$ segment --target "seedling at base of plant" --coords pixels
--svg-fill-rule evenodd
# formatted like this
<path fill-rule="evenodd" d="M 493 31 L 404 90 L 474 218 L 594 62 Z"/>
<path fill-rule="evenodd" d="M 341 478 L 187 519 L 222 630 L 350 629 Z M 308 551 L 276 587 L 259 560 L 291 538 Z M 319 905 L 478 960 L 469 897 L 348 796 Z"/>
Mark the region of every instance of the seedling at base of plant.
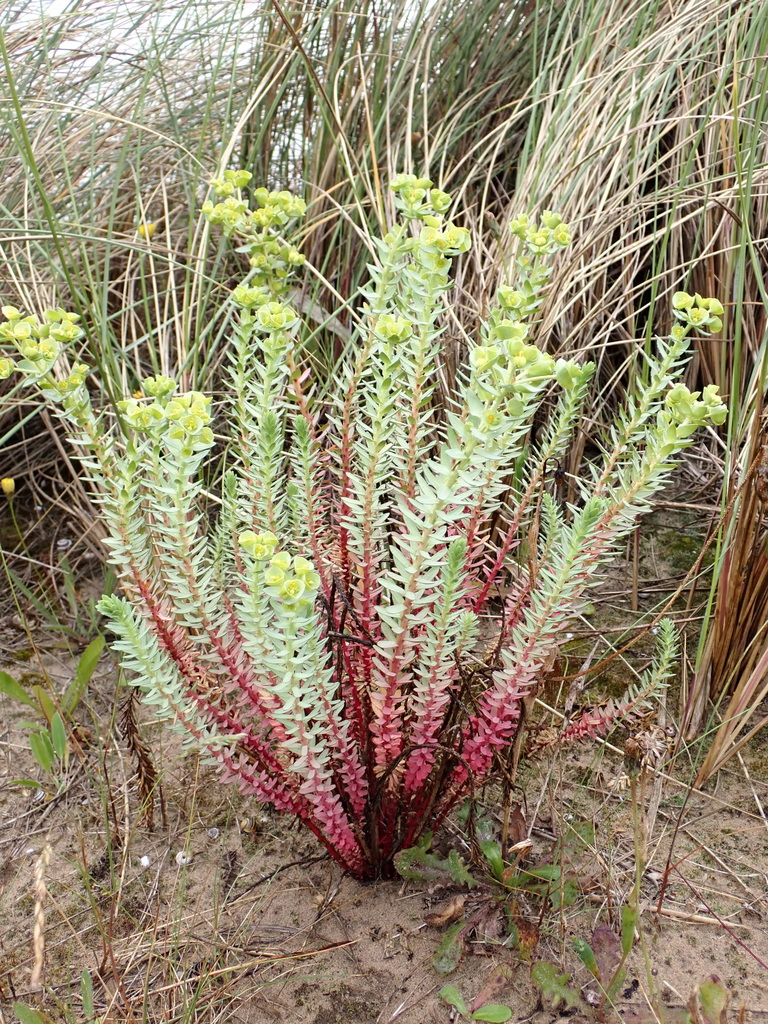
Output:
<path fill-rule="evenodd" d="M 70 719 L 84 695 L 105 645 L 104 637 L 97 637 L 88 646 L 79 659 L 73 677 L 62 696 L 55 702 L 46 688 L 38 683 L 33 686 L 31 692 L 6 672 L 0 671 L 0 693 L 40 713 L 44 721 L 21 722 L 27 730 L 31 753 L 42 770 L 58 780 L 67 770 L 71 749 L 64 720 Z M 34 780 L 20 779 L 12 781 L 17 784 L 39 786 Z"/>
<path fill-rule="evenodd" d="M 532 969 L 532 980 L 548 1004 L 554 1009 L 577 1011 L 598 1024 L 608 1021 L 614 1021 L 618 1024 L 728 1024 L 727 1006 L 730 998 L 727 988 L 717 976 L 713 975 L 696 986 L 684 1009 L 666 1006 L 658 996 L 651 997 L 651 1005 L 640 1007 L 616 1007 L 609 1001 L 602 999 L 596 1004 L 571 984 L 571 976 L 547 962 L 537 962 Z M 618 984 L 614 996 L 618 995 Z"/>
<path fill-rule="evenodd" d="M 512 1018 L 512 1010 L 507 1006 L 502 1004 L 486 1003 L 471 1010 L 467 1005 L 460 991 L 454 985 L 446 985 L 439 991 L 439 996 L 456 1009 L 463 1019 L 490 1022 L 496 1022 L 496 1024 L 503 1024 Z"/>
<path fill-rule="evenodd" d="M 649 507 L 699 426 L 722 423 L 727 412 L 712 385 L 692 394 L 680 381 L 692 328 L 717 331 L 722 308 L 716 300 L 679 292 L 672 298 L 677 323 L 644 364 L 631 397 L 602 444 L 603 455 L 581 475 L 578 502 L 563 508 L 550 490 L 548 468 L 564 454 L 577 427 L 595 366 L 552 357 L 529 342 L 529 320 L 538 313 L 552 255 L 569 243 L 570 233 L 557 215 L 546 211 L 537 225 L 520 216 L 510 227 L 520 241 L 515 287 L 504 287 L 472 346 L 453 401 L 440 421 L 431 400 L 439 377 L 443 308 L 453 258 L 470 248 L 469 232 L 445 218 L 451 198 L 428 179 L 400 174 L 392 184 L 399 217 L 379 243 L 357 335 L 327 399 L 299 362 L 301 320 L 287 300 L 287 281 L 302 258 L 285 234 L 304 204 L 288 193 L 256 189 L 253 209 L 243 191 L 250 175 L 235 169 L 212 182 L 217 198 L 202 207 L 210 222 L 241 243 L 252 271 L 230 297 L 241 313 L 231 349 L 231 394 L 225 421 L 232 425 L 218 516 L 210 517 L 199 503 L 198 476 L 215 443 L 211 398 L 196 392 L 178 395 L 176 382 L 160 375 L 144 380 L 141 395 L 119 403 L 119 423 L 92 407 L 83 363 L 59 367 L 63 347 L 77 345 L 84 335 L 74 314 L 56 309 L 38 318 L 4 306 L 0 338 L 15 349 L 17 361 L 4 356 L 2 373 L 18 370 L 61 408 L 99 498 L 124 596 L 101 601 L 123 663 L 161 717 L 172 718 L 188 745 L 202 750 L 241 790 L 294 815 L 310 829 L 342 867 L 361 879 L 393 874 L 396 853 L 413 845 L 492 773 L 495 753 L 507 747 L 519 726 L 522 706 L 561 642 L 565 626 L 584 605 L 591 580 Z M 510 578 L 498 662 L 482 685 L 466 666 L 476 644 L 478 616 L 492 602 L 501 579 Z M 601 735 L 617 720 L 615 710 L 574 723 L 574 737 Z M 659 663 L 669 663 L 674 630 L 660 631 Z M 534 440 L 531 425 L 546 404 L 552 410 Z M 639 706 L 653 693 L 640 688 L 629 699 Z"/>
<path fill-rule="evenodd" d="M 431 834 L 426 834 L 417 846 L 395 856 L 395 867 L 402 878 L 434 886 L 465 887 L 472 893 L 455 895 L 435 912 L 426 917 L 429 927 L 446 927 L 432 958 L 433 967 L 440 974 L 448 974 L 455 970 L 467 950 L 471 938 L 515 948 L 520 959 L 529 960 L 538 942 L 538 928 L 519 914 L 520 905 L 537 902 L 561 913 L 576 903 L 579 894 L 578 881 L 572 866 L 584 853 L 595 846 L 595 828 L 591 822 L 572 822 L 563 836 L 556 840 L 550 852 L 530 867 L 505 864 L 498 843 L 493 840 L 480 840 L 478 845 L 486 861 L 477 870 L 468 868 L 455 849 L 443 857 L 430 850 Z M 628 952 L 631 948 L 634 935 L 633 918 L 628 907 L 622 913 L 623 938 Z M 594 973 L 597 968 L 594 954 L 587 943 L 581 941 L 573 946 Z M 607 983 L 609 994 L 619 988 L 622 978 L 623 958 Z M 602 952 L 605 942 L 599 930 L 594 934 L 603 939 L 598 959 L 601 969 L 595 975 L 596 979 L 607 978 L 606 956 Z"/>

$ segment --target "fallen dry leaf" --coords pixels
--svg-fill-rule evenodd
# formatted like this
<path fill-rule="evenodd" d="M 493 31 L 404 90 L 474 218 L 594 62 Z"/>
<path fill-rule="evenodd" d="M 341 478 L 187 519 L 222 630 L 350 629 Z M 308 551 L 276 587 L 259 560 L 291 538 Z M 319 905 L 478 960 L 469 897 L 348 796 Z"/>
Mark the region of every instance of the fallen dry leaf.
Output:
<path fill-rule="evenodd" d="M 442 927 L 455 921 L 461 917 L 463 913 L 466 899 L 466 896 L 458 893 L 436 910 L 430 913 L 425 916 L 425 921 L 428 926 L 437 928 Z"/>

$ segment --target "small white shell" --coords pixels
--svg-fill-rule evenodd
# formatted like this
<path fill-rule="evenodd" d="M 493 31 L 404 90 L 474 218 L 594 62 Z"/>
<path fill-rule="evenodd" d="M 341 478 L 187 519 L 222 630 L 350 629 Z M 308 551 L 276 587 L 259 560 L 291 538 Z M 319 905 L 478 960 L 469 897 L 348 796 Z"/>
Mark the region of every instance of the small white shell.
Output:
<path fill-rule="evenodd" d="M 146 868 L 151 865 L 151 857 L 145 855 L 140 858 L 139 862 L 142 867 Z"/>
<path fill-rule="evenodd" d="M 176 855 L 175 860 L 177 865 L 181 867 L 188 866 L 192 861 L 192 855 L 183 851 L 179 851 Z"/>

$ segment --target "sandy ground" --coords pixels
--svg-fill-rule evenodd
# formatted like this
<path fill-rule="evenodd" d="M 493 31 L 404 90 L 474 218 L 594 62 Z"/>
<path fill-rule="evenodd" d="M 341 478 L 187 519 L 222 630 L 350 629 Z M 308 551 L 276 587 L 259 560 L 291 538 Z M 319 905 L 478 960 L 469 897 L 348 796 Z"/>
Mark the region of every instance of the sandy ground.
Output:
<path fill-rule="evenodd" d="M 137 797 L 137 763 L 120 734 L 115 673 L 106 655 L 75 716 L 78 727 L 68 769 L 57 782 L 45 777 L 30 754 L 27 726 L 33 710 L 0 693 L 0 1023 L 14 1021 L 13 1000 L 35 1007 L 51 1021 L 87 1021 L 81 977 L 86 970 L 93 986 L 93 1016 L 105 1022 L 243 1022 L 247 1024 L 444 1024 L 459 1019 L 437 992 L 448 982 L 460 989 L 471 1009 L 486 999 L 511 1007 L 511 1021 L 597 1020 L 597 1009 L 555 1007 L 543 1000 L 531 980 L 532 963 L 546 960 L 572 976 L 571 984 L 588 1002 L 590 976 L 573 951 L 573 938 L 590 939 L 599 924 L 619 929 L 619 913 L 633 887 L 637 830 L 620 754 L 595 744 L 524 763 L 513 798 L 519 806 L 519 825 L 532 841 L 525 867 L 559 864 L 569 901 L 485 883 L 482 865 L 471 868 L 481 883 L 470 892 L 444 879 L 363 885 L 343 876 L 313 839 L 288 820 L 238 795 L 193 756 L 182 757 L 178 741 L 138 709 L 142 732 L 161 782 L 150 828 Z M 641 923 L 616 1004 L 620 1020 L 677 1024 L 696 985 L 714 973 L 727 984 L 731 1003 L 719 1024 L 768 1020 L 768 747 L 765 733 L 700 794 L 685 789 L 692 767 L 682 758 L 644 786 L 639 800 L 647 826 L 646 863 L 641 882 Z M 1 668 L 30 687 L 45 673 L 60 694 L 72 676 L 74 659 L 47 638 L 38 662 L 16 612 L 0 617 Z M 663 518 L 643 539 L 640 598 L 652 603 L 695 559 L 698 541 Z M 620 560 L 605 574 L 599 619 L 590 625 L 609 637 L 635 619 L 629 608 L 626 564 Z M 440 975 L 433 965 L 452 924 L 444 920 L 463 901 L 465 951 L 453 973 Z M 481 794 L 488 833 L 498 838 L 504 813 L 497 790 Z M 438 839 L 441 849 L 455 848 L 469 865 L 472 846 L 455 820 Z M 36 917 L 45 939 L 41 991 L 32 991 Z M 599 681 L 610 693 L 629 684 L 622 672 Z M 508 920 L 514 920 L 521 941 L 509 940 Z M 569 842 L 574 833 L 588 837 L 581 845 Z M 43 789 L 17 783 L 37 779 Z"/>
<path fill-rule="evenodd" d="M 343 876 L 316 843 L 288 820 L 243 798 L 192 757 L 182 758 L 173 741 L 154 724 L 142 726 L 162 778 L 164 812 L 156 799 L 153 829 L 148 829 L 138 806 L 134 763 L 108 725 L 112 718 L 115 679 L 106 671 L 91 686 L 89 708 L 81 708 L 83 753 L 73 758 L 59 794 L 13 784 L 13 779 L 42 778 L 29 753 L 24 725 L 26 710 L 4 696 L 0 702 L 0 1011 L 13 1021 L 12 999 L 40 1008 L 53 1020 L 84 1020 L 80 981 L 82 970 L 90 971 L 98 1016 L 110 1021 L 234 1020 L 257 1024 L 286 1020 L 292 1024 L 436 1024 L 456 1019 L 437 991 L 449 981 L 471 1002 L 487 985 L 493 1001 L 510 1006 L 514 1021 L 561 1019 L 531 984 L 531 963 L 544 959 L 573 974 L 576 988 L 586 986 L 590 976 L 571 950 L 573 937 L 589 938 L 598 922 L 618 927 L 617 914 L 633 883 L 635 837 L 629 794 L 619 786 L 622 759 L 608 752 L 569 751 L 554 761 L 531 764 L 521 778 L 521 812 L 532 840 L 529 868 L 563 856 L 557 839 L 581 824 L 597 823 L 593 842 L 560 861 L 578 898 L 561 909 L 537 895 L 505 892 L 489 883 L 467 891 L 442 878 L 429 884 L 400 881 L 363 885 Z M 760 809 L 768 794 L 765 762 L 759 750 L 741 766 L 735 761 L 711 792 L 690 794 L 674 781 L 645 787 L 642 803 L 652 820 L 642 887 L 642 938 L 633 949 L 617 1006 L 624 1021 L 653 1020 L 647 996 L 672 1008 L 684 1006 L 697 982 L 717 973 L 732 996 L 727 1020 L 768 1021 L 768 825 Z M 457 896 L 464 897 L 464 916 L 477 920 L 457 969 L 449 975 L 438 974 L 432 962 L 449 925 L 429 926 L 427 919 Z M 44 878 L 44 991 L 30 992 L 37 868 Z M 499 927 L 506 904 L 523 929 L 524 944 L 505 943 L 507 930 Z M 470 860 L 470 847 L 455 823 L 440 840 Z M 488 827 L 498 829 L 501 818 L 493 790 L 484 794 Z M 660 914 L 656 912 L 673 835 L 675 844 Z M 63 657 L 51 676 L 62 686 L 70 669 Z M 93 736 L 94 722 L 103 722 L 102 736 Z M 4 668 L 19 676 L 18 663 Z"/>

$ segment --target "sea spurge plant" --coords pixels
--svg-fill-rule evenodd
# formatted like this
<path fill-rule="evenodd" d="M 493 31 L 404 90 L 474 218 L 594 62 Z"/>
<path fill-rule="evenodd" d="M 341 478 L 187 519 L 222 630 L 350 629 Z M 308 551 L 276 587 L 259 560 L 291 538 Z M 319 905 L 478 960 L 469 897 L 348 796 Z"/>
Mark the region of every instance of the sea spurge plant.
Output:
<path fill-rule="evenodd" d="M 256 190 L 251 208 L 245 171 L 230 171 L 212 184 L 217 197 L 202 208 L 209 221 L 240 241 L 251 268 L 230 298 L 239 311 L 231 346 L 231 393 L 216 419 L 228 442 L 219 503 L 204 507 L 196 478 L 214 443 L 211 401 L 200 393 L 181 393 L 168 377 L 148 377 L 137 394 L 121 403 L 113 420 L 93 411 L 81 369 L 61 381 L 57 348 L 81 336 L 75 317 L 58 311 L 38 319 L 6 307 L 0 335 L 15 355 L 14 367 L 60 404 L 97 491 L 123 593 L 101 601 L 123 663 L 154 707 L 221 767 L 223 779 L 305 822 L 341 865 L 362 879 L 392 872 L 395 853 L 415 842 L 492 773 L 495 755 L 507 747 L 520 725 L 522 700 L 532 694 L 601 565 L 649 506 L 696 429 L 726 415 L 715 388 L 692 394 L 679 381 L 691 328 L 715 329 L 720 306 L 712 299 L 674 300 L 677 322 L 672 340 L 658 339 L 595 464 L 584 466 L 573 505 L 561 504 L 551 480 L 578 423 L 594 366 L 552 357 L 529 342 L 529 324 L 538 311 L 552 255 L 569 242 L 569 230 L 554 212 L 512 223 L 519 242 L 515 281 L 499 290 L 497 304 L 477 330 L 456 392 L 438 413 L 433 397 L 439 370 L 441 327 L 452 259 L 469 248 L 469 232 L 447 219 L 450 197 L 426 178 L 400 174 L 393 185 L 397 219 L 380 243 L 363 296 L 362 325 L 332 386 L 317 389 L 296 355 L 301 322 L 291 302 L 292 242 L 282 236 L 304 205 L 287 193 Z M 665 677 L 672 641 L 665 627 L 662 665 L 615 707 L 637 707 Z M 497 613 L 502 628 L 487 651 L 478 641 L 479 615 Z M 606 730 L 611 714 L 583 723 L 580 736 Z"/>

